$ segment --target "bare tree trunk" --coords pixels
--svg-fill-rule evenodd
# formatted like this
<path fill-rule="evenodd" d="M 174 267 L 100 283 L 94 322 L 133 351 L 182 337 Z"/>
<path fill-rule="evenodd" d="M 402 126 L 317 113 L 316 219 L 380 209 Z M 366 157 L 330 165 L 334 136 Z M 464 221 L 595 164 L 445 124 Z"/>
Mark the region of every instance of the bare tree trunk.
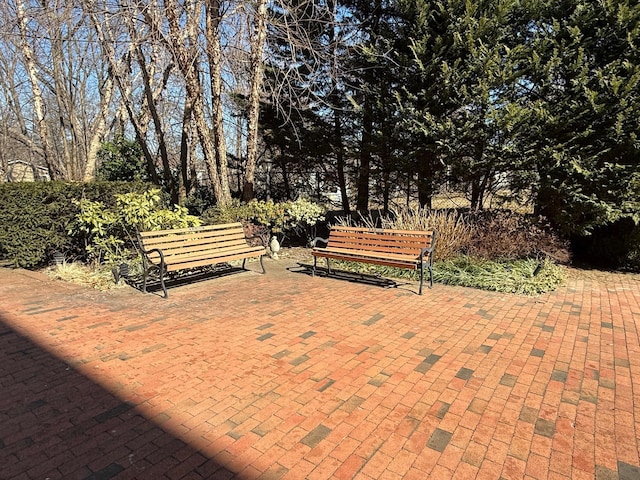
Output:
<path fill-rule="evenodd" d="M 76 134 L 76 121 L 74 117 L 74 109 L 70 102 L 68 91 L 65 84 L 65 73 L 62 71 L 65 63 L 62 39 L 62 33 L 57 22 L 52 21 L 52 12 L 45 6 L 46 14 L 52 34 L 50 55 L 51 53 L 51 58 L 53 81 L 53 94 L 57 104 L 58 121 L 60 134 L 57 140 L 62 143 L 63 151 L 63 159 L 67 180 L 77 180 L 74 150 L 77 141 Z"/>
<path fill-rule="evenodd" d="M 221 194 L 225 198 L 215 198 L 223 204 L 229 204 L 231 200 L 229 181 L 226 139 L 224 130 L 222 98 L 223 87 L 222 82 L 222 49 L 220 43 L 220 35 L 221 7 L 220 0 L 206 0 L 206 34 L 207 44 L 206 48 L 209 65 L 213 116 L 213 131 L 214 143 L 212 147 L 214 155 L 210 161 L 214 164 L 207 168 L 216 168 L 220 171 L 219 179 Z"/>
<path fill-rule="evenodd" d="M 434 185 L 434 180 L 435 170 L 434 165 L 436 161 L 436 154 L 430 150 L 422 153 L 421 157 L 418 160 L 418 178 L 417 182 L 418 186 L 418 197 L 420 206 L 427 209 L 432 209 L 432 204 L 433 196 L 435 192 Z"/>
<path fill-rule="evenodd" d="M 172 203 L 176 204 L 179 202 L 177 189 L 172 175 L 162 121 L 160 117 L 152 90 L 151 79 L 148 71 L 145 57 L 139 45 L 136 47 L 136 54 L 143 78 L 143 82 L 146 101 L 147 111 L 150 115 L 153 122 L 155 135 L 158 141 L 158 148 L 163 168 L 163 175 L 166 187 L 169 191 Z"/>
<path fill-rule="evenodd" d="M 141 125 L 130 101 L 128 96 L 129 90 L 125 81 L 125 75 L 122 71 L 121 64 L 116 58 L 114 47 L 113 35 L 107 22 L 101 22 L 96 13 L 96 9 L 94 0 L 85 0 L 88 12 L 104 52 L 115 82 L 123 98 L 123 104 L 127 111 L 128 117 L 134 129 L 137 140 L 142 150 L 147 163 L 148 171 L 151 176 L 154 183 L 160 185 L 160 180 L 157 175 L 153 155 L 150 150 Z"/>
<path fill-rule="evenodd" d="M 46 121 L 43 96 L 39 83 L 34 53 L 27 40 L 28 36 L 27 21 L 24 6 L 22 0 L 16 1 L 16 8 L 20 33 L 20 46 L 25 62 L 32 89 L 35 118 L 41 141 L 44 160 L 49 172 L 50 178 L 56 180 L 65 178 L 65 172 L 57 162 L 52 143 L 49 128 Z"/>
<path fill-rule="evenodd" d="M 340 114 L 337 108 L 334 105 L 333 117 L 334 115 L 334 136 L 337 164 L 337 171 L 342 207 L 345 214 L 350 214 L 350 208 L 346 182 L 345 167 L 344 149 L 342 135 L 342 128 Z"/>
<path fill-rule="evenodd" d="M 230 205 L 231 199 L 228 178 L 228 169 L 226 162 L 217 164 L 215 147 L 210 137 L 210 131 L 205 114 L 204 101 L 204 94 L 197 68 L 197 52 L 181 41 L 182 31 L 175 5 L 171 2 L 165 2 L 165 8 L 166 16 L 168 21 L 170 37 L 165 40 L 170 42 L 171 49 L 184 78 L 187 95 L 186 99 L 193 107 L 193 118 L 196 129 L 204 154 L 208 172 L 215 198 L 220 205 Z M 224 118 L 220 117 L 215 118 L 215 122 L 222 124 Z"/>
<path fill-rule="evenodd" d="M 357 210 L 365 213 L 368 209 L 369 197 L 369 185 L 371 166 L 371 148 L 373 124 L 371 101 L 367 96 L 365 99 L 363 119 L 363 128 L 361 140 L 360 155 L 360 167 L 358 177 L 357 206 Z"/>
<path fill-rule="evenodd" d="M 251 72 L 248 114 L 247 156 L 242 199 L 247 202 L 255 197 L 255 173 L 257 161 L 258 125 L 260 110 L 260 101 L 262 90 L 264 66 L 263 54 L 266 40 L 267 10 L 266 0 L 257 0 L 254 22 L 254 33 L 250 43 L 251 55 Z"/>
<path fill-rule="evenodd" d="M 89 145 L 83 175 L 83 180 L 87 182 L 94 180 L 97 160 L 97 155 L 100 148 L 102 139 L 106 130 L 108 112 L 113 96 L 115 86 L 110 74 L 107 74 L 104 87 L 102 88 L 99 112 L 92 136 Z"/>
<path fill-rule="evenodd" d="M 191 184 L 189 174 L 189 140 L 191 136 L 190 128 L 191 120 L 191 107 L 189 103 L 185 103 L 183 114 L 183 119 L 181 132 L 180 155 L 180 182 L 179 199 L 180 203 L 186 199 L 191 191 Z"/>
<path fill-rule="evenodd" d="M 345 161 L 341 114 L 339 105 L 337 72 L 339 71 L 338 58 L 338 44 L 336 41 L 336 27 L 338 15 L 337 4 L 337 0 L 329 0 L 328 6 L 332 16 L 332 24 L 328 26 L 329 38 L 329 44 L 331 47 L 331 70 L 333 73 L 331 77 L 331 103 L 333 111 L 333 121 L 334 145 L 336 156 L 337 166 L 337 175 L 341 198 L 342 208 L 346 215 L 350 215 L 350 208 L 346 182 L 345 167 Z"/>

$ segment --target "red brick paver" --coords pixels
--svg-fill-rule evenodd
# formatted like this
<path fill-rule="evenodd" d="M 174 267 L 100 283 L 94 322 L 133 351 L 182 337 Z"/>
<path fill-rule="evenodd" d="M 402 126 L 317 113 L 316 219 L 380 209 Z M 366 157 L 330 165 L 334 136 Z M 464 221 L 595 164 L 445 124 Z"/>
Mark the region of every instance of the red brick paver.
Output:
<path fill-rule="evenodd" d="M 640 479 L 640 276 L 609 274 L 590 279 L 575 277 L 555 293 L 533 298 L 438 285 L 418 297 L 413 286 L 390 289 L 285 271 L 285 262 L 270 261 L 267 275 L 242 273 L 171 289 L 169 300 L 127 289 L 103 293 L 49 279 L 42 274 L 0 268 L 0 479 L 393 479 L 448 478 L 473 479 Z"/>

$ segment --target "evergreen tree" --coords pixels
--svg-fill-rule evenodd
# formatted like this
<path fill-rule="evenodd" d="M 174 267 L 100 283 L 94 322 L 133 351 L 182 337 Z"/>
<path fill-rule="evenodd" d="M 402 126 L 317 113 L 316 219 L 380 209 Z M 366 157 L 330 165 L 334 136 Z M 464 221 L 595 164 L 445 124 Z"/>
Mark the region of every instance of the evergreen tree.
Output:
<path fill-rule="evenodd" d="M 537 211 L 547 216 L 567 233 L 585 234 L 597 227 L 625 218 L 633 218 L 636 224 L 640 219 L 640 68 L 640 4 L 624 0 L 611 0 L 595 2 L 580 0 L 565 0 L 561 2 L 548 1 L 532 17 L 529 57 L 522 63 L 524 75 L 521 86 L 528 91 L 523 100 L 531 113 L 528 134 L 525 138 L 531 162 L 538 174 Z"/>

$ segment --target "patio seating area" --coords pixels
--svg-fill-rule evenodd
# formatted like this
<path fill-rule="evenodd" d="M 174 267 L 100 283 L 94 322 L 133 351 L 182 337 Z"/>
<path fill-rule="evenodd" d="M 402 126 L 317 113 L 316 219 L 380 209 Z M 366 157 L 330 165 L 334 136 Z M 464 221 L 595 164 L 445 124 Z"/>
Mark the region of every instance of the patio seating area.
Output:
<path fill-rule="evenodd" d="M 167 301 L 129 288 L 101 292 L 51 279 L 42 273 L 0 268 L 0 479 L 294 479 L 563 479 L 640 479 L 640 276 L 578 271 L 558 291 L 535 298 L 439 285 L 419 296 L 413 283 L 392 288 L 331 278 L 315 278 L 289 261 L 266 260 L 268 275 L 246 272 L 172 288 Z"/>

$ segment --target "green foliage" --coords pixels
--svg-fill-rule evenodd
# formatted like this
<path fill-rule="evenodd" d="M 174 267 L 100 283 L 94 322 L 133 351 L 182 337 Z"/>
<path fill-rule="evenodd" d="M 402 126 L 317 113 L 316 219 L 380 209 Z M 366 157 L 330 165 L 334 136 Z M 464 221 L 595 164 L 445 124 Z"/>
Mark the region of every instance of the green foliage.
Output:
<path fill-rule="evenodd" d="M 96 173 L 97 180 L 114 181 L 134 181 L 147 180 L 148 178 L 140 144 L 133 140 L 129 140 L 122 136 L 117 136 L 112 142 L 104 142 L 98 152 L 98 159 L 99 163 Z"/>
<path fill-rule="evenodd" d="M 125 193 L 114 196 L 116 201 L 114 207 L 108 208 L 102 203 L 83 199 L 77 202 L 79 212 L 76 216 L 76 221 L 70 228 L 70 233 L 84 235 L 88 258 L 98 263 L 116 264 L 133 257 L 134 239 L 137 232 L 144 231 L 178 228 L 183 228 L 200 225 L 200 219 L 188 214 L 188 210 L 184 207 L 176 206 L 172 209 L 166 208 L 163 204 L 160 189 L 153 189 L 142 193 Z"/>
<path fill-rule="evenodd" d="M 106 182 L 78 183 L 58 182 L 26 182 L 24 183 L 0 183 L 0 258 L 7 261 L 14 267 L 33 268 L 40 267 L 48 263 L 55 251 L 63 252 L 69 259 L 84 255 L 84 245 L 80 238 L 69 236 L 68 231 L 78 212 L 78 207 L 76 201 L 83 198 L 103 202 L 107 205 L 115 205 L 114 194 L 132 191 L 142 192 L 149 188 L 145 183 Z"/>
<path fill-rule="evenodd" d="M 526 259 L 551 258 L 562 263 L 567 263 L 570 259 L 568 243 L 558 236 L 543 218 L 533 217 L 506 211 L 475 213 L 471 212 L 461 213 L 450 211 L 419 208 L 407 209 L 397 209 L 389 216 L 383 216 L 376 223 L 371 219 L 360 219 L 364 226 L 374 227 L 381 226 L 388 229 L 413 230 L 437 230 L 437 236 L 434 257 L 436 261 L 451 260 L 463 254 L 468 254 L 478 258 L 497 261 Z M 345 225 L 356 224 L 349 219 L 339 219 L 338 223 Z"/>
<path fill-rule="evenodd" d="M 629 217 L 638 224 L 640 207 L 640 164 L 637 160 L 640 152 L 640 52 L 638 45 L 640 38 L 640 5 L 623 0 L 596 2 L 574 1 L 542 3 L 540 8 L 532 12 L 533 29 L 528 45 L 529 55 L 522 59 L 521 66 L 531 87 L 531 95 L 521 101 L 531 113 L 528 123 L 529 128 L 522 138 L 526 145 L 531 166 L 538 172 L 537 205 L 539 212 L 568 234 L 588 235 L 598 227 Z"/>
<path fill-rule="evenodd" d="M 303 198 L 294 201 L 280 202 L 254 200 L 245 204 L 235 201 L 230 206 L 215 206 L 203 213 L 203 221 L 208 224 L 236 222 L 247 222 L 266 227 L 272 234 L 305 236 L 307 241 L 314 236 L 316 224 L 324 220 L 325 210 L 322 206 Z"/>
<path fill-rule="evenodd" d="M 489 260 L 483 260 L 467 256 L 460 256 L 453 259 L 438 263 L 434 268 L 434 281 L 446 284 L 471 287 L 500 292 L 530 295 L 536 295 L 555 290 L 566 279 L 565 270 L 549 260 L 538 261 L 534 259 L 498 262 Z"/>
<path fill-rule="evenodd" d="M 287 202 L 285 212 L 289 229 L 293 230 L 297 236 L 305 236 L 308 244 L 316 235 L 316 227 L 318 223 L 325 220 L 325 208 L 304 198 L 300 198 L 292 202 Z"/>
<path fill-rule="evenodd" d="M 439 283 L 476 288 L 498 292 L 531 295 L 536 295 L 552 291 L 562 284 L 566 277 L 565 269 L 549 260 L 524 259 L 515 261 L 497 261 L 480 259 L 464 255 L 461 255 L 450 259 L 436 262 L 433 267 L 434 273 L 434 281 Z M 365 264 L 356 262 L 332 261 L 332 267 L 358 273 L 415 281 L 419 281 L 419 273 L 415 270 L 401 269 L 371 264 Z"/>

